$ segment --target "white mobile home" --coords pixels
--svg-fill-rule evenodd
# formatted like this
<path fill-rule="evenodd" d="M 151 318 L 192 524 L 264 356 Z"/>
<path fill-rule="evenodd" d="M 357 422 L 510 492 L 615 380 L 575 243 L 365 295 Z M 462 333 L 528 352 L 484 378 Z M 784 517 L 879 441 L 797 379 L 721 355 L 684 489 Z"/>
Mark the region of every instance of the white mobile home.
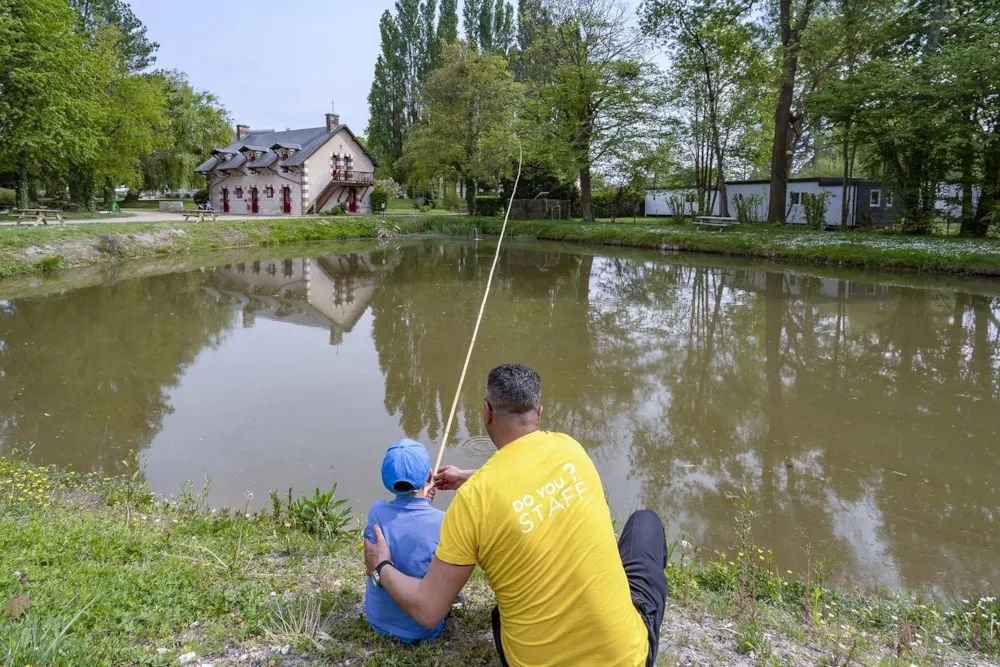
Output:
<path fill-rule="evenodd" d="M 793 178 L 788 181 L 786 205 L 786 222 L 794 224 L 806 224 L 805 205 L 809 197 L 824 197 L 826 201 L 826 226 L 837 226 L 841 224 L 844 178 Z M 879 182 L 860 179 L 849 179 L 847 185 L 848 209 L 848 226 L 855 226 L 860 221 L 876 226 L 886 226 L 892 223 L 896 210 L 892 196 Z M 730 216 L 746 222 L 762 222 L 766 220 L 770 191 L 770 182 L 766 180 L 727 181 L 726 188 Z M 697 215 L 697 198 L 693 188 L 663 190 L 646 190 L 646 216 L 671 216 L 684 209 L 684 215 Z M 708 193 L 714 203 L 710 215 L 719 215 L 720 209 L 716 191 Z"/>

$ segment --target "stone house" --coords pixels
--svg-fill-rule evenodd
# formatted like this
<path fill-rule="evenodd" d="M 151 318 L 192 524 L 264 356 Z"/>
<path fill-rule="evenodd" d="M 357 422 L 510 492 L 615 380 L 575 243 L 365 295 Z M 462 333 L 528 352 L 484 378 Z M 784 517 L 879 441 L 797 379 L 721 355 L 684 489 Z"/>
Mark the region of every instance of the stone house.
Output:
<path fill-rule="evenodd" d="M 235 141 L 226 147 L 212 151 L 212 156 L 194 170 L 206 176 L 210 202 L 217 213 L 256 214 L 264 216 L 297 215 L 326 212 L 343 203 L 349 213 L 371 214 L 370 197 L 374 184 L 375 161 L 347 125 L 341 124 L 338 114 L 327 114 L 324 127 L 280 131 L 251 129 L 246 125 L 237 125 Z"/>

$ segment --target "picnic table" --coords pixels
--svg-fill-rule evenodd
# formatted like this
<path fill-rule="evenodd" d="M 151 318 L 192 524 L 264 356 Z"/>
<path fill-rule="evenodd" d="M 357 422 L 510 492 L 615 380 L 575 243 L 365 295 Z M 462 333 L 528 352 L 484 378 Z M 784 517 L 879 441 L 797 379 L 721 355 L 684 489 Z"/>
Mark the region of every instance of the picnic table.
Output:
<path fill-rule="evenodd" d="M 198 222 L 205 222 L 208 218 L 215 222 L 217 219 L 213 210 L 203 210 L 199 209 L 197 210 L 188 210 L 181 213 L 184 217 L 185 221 L 190 221 L 191 218 L 196 218 Z"/>
<path fill-rule="evenodd" d="M 734 226 L 739 224 L 739 221 L 735 218 L 716 216 L 698 216 L 696 221 L 692 224 L 696 226 L 706 226 L 724 229 L 730 226 Z"/>
<path fill-rule="evenodd" d="M 48 225 L 49 221 L 57 222 L 62 225 L 65 224 L 62 212 L 54 209 L 30 208 L 14 210 L 18 214 L 17 225 L 22 225 L 22 220 L 34 218 L 34 226 L 41 224 Z"/>

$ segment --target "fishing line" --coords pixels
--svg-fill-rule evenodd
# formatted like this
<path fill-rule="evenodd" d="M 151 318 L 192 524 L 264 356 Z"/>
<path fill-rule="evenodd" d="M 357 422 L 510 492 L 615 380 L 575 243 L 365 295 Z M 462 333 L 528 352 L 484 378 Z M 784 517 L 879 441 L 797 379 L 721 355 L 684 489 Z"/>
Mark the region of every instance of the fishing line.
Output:
<path fill-rule="evenodd" d="M 495 271 L 498 263 L 501 247 L 516 191 L 521 173 L 523 157 L 523 150 L 519 138 L 515 137 L 518 141 L 519 153 L 519 163 L 510 201 L 503 223 L 482 301 L 455 395 L 451 407 L 439 448 L 435 465 L 432 470 L 435 474 L 441 465 L 446 444 L 450 432 L 471 357 L 480 327 Z"/>

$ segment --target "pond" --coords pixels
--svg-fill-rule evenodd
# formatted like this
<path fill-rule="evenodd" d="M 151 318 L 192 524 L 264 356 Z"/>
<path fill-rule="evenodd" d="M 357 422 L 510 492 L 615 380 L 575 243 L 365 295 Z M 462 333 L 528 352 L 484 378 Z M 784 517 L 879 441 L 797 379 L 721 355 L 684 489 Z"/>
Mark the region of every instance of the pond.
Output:
<path fill-rule="evenodd" d="M 511 242 L 504 249 L 445 461 L 464 467 L 478 466 L 491 452 L 479 441 L 485 374 L 495 364 L 519 360 L 543 375 L 544 427 L 569 433 L 581 442 L 598 465 L 612 508 L 621 517 L 638 505 L 658 510 L 673 537 L 684 536 L 704 553 L 733 550 L 736 500 L 744 486 L 756 496 L 758 541 L 774 550 L 779 567 L 803 571 L 807 556 L 836 556 L 835 578 L 842 583 L 922 590 L 942 594 L 988 588 L 1000 576 L 1000 459 L 996 452 L 1000 407 L 1000 289 L 989 283 L 791 268 L 706 257 Z M 489 269 L 496 242 L 425 239 L 390 244 L 306 245 L 202 258 L 187 265 L 150 264 L 132 273 L 39 280 L 0 300 L 0 452 L 33 443 L 32 459 L 112 474 L 131 449 L 140 452 L 153 487 L 176 494 L 179 482 L 211 476 L 209 503 L 239 506 L 248 490 L 260 508 L 270 489 L 303 493 L 335 483 L 361 517 L 374 498 L 384 497 L 378 470 L 386 446 L 404 435 L 424 442 L 436 453 Z"/>

